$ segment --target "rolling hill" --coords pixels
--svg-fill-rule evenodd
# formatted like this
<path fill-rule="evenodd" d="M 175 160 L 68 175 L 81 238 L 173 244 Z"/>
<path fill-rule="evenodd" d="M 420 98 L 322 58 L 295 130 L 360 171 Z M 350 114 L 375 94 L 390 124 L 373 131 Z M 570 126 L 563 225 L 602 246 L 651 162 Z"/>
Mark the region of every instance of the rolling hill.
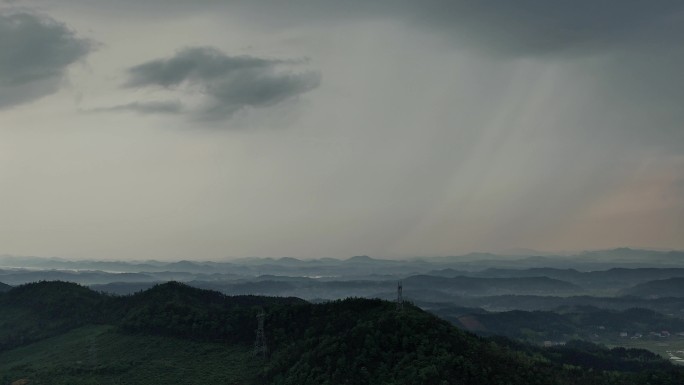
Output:
<path fill-rule="evenodd" d="M 321 298 L 336 299 L 352 296 L 367 297 L 385 297 L 385 292 L 393 293 L 396 289 L 396 279 L 362 280 L 320 280 L 304 277 L 273 276 L 269 275 L 230 281 L 192 281 L 186 282 L 189 286 L 218 291 L 230 295 L 258 294 L 263 295 L 294 296 L 307 299 Z M 442 300 L 458 296 L 476 296 L 514 294 L 565 295 L 583 293 L 582 287 L 561 280 L 539 276 L 533 277 L 493 278 L 460 276 L 452 277 L 425 275 L 413 275 L 403 279 L 404 288 L 418 299 L 427 290 L 434 294 L 431 300 Z M 131 294 L 137 291 L 154 286 L 153 282 L 116 282 L 102 285 L 91 285 L 93 289 L 114 294 Z"/>
<path fill-rule="evenodd" d="M 428 288 L 435 290 L 443 290 L 450 293 L 455 293 L 463 295 L 489 295 L 514 294 L 546 294 L 544 295 L 574 293 L 583 292 L 582 288 L 570 283 L 561 280 L 540 276 L 533 277 L 499 278 L 488 278 L 457 276 L 458 277 L 442 277 L 426 275 L 415 275 L 407 278 L 403 280 L 404 286 L 407 291 Z"/>
<path fill-rule="evenodd" d="M 492 340 L 477 337 L 407 303 L 401 311 L 391 302 L 356 298 L 313 304 L 294 298 L 246 296 L 233 297 L 176 283 L 165 283 L 133 295 L 117 297 L 102 294 L 77 285 L 61 282 L 42 282 L 14 288 L 0 296 L 0 385 L 23 379 L 35 384 L 164 384 L 168 383 L 287 384 L 490 384 L 555 384 L 671 384 L 684 382 L 684 371 L 648 352 L 637 350 L 610 350 L 588 345 L 551 351 L 502 339 Z M 263 310 L 266 315 L 266 339 L 270 355 L 265 359 L 252 356 L 257 314 Z"/>
<path fill-rule="evenodd" d="M 455 312 L 450 316 L 448 308 L 437 310 L 433 312 L 451 321 L 456 325 L 483 335 L 502 335 L 517 339 L 540 343 L 547 340 L 556 341 L 565 341 L 576 339 L 605 341 L 610 340 L 616 341 L 620 339 L 620 334 L 625 332 L 629 336 L 637 334 L 646 335 L 654 331 L 659 332 L 665 330 L 673 333 L 684 332 L 684 319 L 663 315 L 650 310 L 634 308 L 623 311 L 617 311 L 594 308 L 585 306 L 569 309 L 563 312 L 533 311 L 512 311 L 496 313 L 470 312 L 472 313 Z"/>
<path fill-rule="evenodd" d="M 636 285 L 623 291 L 623 295 L 629 295 L 641 297 L 655 298 L 678 297 L 684 297 L 684 277 L 675 277 L 667 279 L 650 281 Z"/>

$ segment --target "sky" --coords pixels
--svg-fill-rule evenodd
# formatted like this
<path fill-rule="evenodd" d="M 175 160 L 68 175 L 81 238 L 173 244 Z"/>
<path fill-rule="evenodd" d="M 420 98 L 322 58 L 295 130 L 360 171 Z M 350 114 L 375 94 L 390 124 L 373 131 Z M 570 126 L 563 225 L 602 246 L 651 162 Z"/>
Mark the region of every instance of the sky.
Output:
<path fill-rule="evenodd" d="M 387 258 L 454 255 L 477 251 L 505 252 L 519 248 L 558 251 L 627 247 L 684 249 L 684 3 L 678 0 L 556 0 L 347 0 L 116 0 L 0 0 L 0 254 L 102 259 L 224 259 L 255 256 L 312 258 L 363 255 Z"/>

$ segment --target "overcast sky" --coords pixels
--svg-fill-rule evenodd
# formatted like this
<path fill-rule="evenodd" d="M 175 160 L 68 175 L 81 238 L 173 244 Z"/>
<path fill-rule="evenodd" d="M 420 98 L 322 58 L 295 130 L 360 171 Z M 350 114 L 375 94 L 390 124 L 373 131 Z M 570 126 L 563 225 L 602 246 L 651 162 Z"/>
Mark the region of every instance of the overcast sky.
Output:
<path fill-rule="evenodd" d="M 679 0 L 519 0 L 195 0 L 26 0 L 0 1 L 0 254 L 120 259 L 222 259 L 234 257 L 348 257 L 362 254 L 389 258 L 445 255 L 526 248 L 551 251 L 592 249 L 624 246 L 684 249 L 684 3 Z"/>

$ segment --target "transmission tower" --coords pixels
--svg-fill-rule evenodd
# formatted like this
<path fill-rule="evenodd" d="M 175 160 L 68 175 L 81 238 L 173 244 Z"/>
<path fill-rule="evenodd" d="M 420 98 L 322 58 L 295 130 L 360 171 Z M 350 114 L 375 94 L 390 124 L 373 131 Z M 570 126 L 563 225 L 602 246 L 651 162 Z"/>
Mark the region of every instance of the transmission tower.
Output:
<path fill-rule="evenodd" d="M 402 285 L 402 281 L 400 281 L 398 282 L 397 291 L 397 298 L 396 302 L 397 306 L 397 310 L 399 311 L 403 310 L 403 302 Z"/>
<path fill-rule="evenodd" d="M 254 348 L 254 356 L 260 356 L 265 359 L 267 353 L 267 349 L 264 330 L 264 326 L 265 314 L 262 308 L 257 315 L 258 327 L 256 331 L 256 338 Z"/>

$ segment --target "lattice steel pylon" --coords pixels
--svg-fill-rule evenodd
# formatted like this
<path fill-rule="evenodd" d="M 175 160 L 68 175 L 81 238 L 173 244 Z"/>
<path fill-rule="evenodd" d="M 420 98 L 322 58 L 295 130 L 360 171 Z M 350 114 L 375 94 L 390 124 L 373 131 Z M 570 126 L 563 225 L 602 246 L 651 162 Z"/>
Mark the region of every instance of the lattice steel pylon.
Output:
<path fill-rule="evenodd" d="M 400 281 L 398 282 L 397 291 L 397 298 L 396 302 L 397 306 L 397 310 L 399 311 L 403 310 L 403 295 L 402 291 L 403 289 L 402 285 L 402 281 Z"/>
<path fill-rule="evenodd" d="M 256 331 L 256 338 L 254 346 L 254 355 L 263 357 L 261 358 L 266 358 L 267 352 L 267 347 L 265 338 L 264 325 L 264 321 L 266 316 L 262 308 L 257 315 L 258 327 Z"/>

